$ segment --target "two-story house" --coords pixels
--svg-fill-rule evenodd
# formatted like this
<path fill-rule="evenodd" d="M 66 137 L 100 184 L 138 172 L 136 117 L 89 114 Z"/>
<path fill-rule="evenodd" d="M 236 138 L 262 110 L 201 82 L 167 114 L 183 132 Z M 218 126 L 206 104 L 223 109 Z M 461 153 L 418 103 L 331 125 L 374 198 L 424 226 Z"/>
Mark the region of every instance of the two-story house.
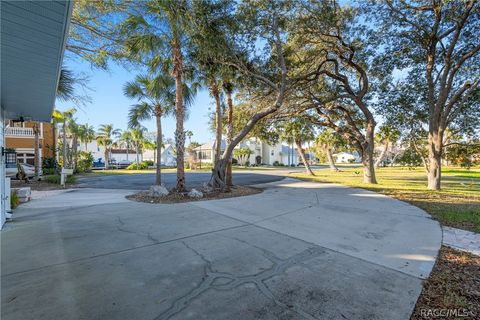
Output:
<path fill-rule="evenodd" d="M 54 129 L 52 124 L 43 122 L 19 122 L 9 121 L 6 126 L 5 131 L 5 144 L 6 148 L 15 150 L 18 162 L 23 163 L 34 164 L 34 147 L 35 136 L 34 131 L 34 125 L 37 124 L 39 128 L 39 155 L 40 159 L 50 158 L 54 156 Z"/>

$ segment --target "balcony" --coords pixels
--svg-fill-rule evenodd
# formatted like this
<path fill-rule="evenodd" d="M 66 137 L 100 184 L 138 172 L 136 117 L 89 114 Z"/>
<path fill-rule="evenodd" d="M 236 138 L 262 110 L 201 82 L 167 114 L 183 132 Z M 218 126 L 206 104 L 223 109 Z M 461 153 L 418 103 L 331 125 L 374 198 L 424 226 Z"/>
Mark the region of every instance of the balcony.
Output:
<path fill-rule="evenodd" d="M 34 132 L 33 128 L 15 127 L 7 127 L 5 133 L 7 138 L 8 137 L 27 138 L 34 138 Z"/>

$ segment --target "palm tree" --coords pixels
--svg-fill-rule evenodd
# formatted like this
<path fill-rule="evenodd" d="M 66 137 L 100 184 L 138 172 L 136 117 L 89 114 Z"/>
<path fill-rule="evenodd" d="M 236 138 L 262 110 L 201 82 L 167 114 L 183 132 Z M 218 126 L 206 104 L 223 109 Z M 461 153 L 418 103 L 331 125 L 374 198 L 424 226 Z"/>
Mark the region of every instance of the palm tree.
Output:
<path fill-rule="evenodd" d="M 175 83 L 175 103 L 176 125 L 175 135 L 177 154 L 177 181 L 175 189 L 179 192 L 186 191 L 184 161 L 185 138 L 184 125 L 185 115 L 184 86 L 184 76 L 185 72 L 184 63 L 186 32 L 190 22 L 186 14 L 188 5 L 187 0 L 165 0 L 149 2 L 146 6 L 146 19 L 144 15 L 130 16 L 128 20 L 128 29 L 131 34 L 130 38 L 126 41 L 126 45 L 130 54 L 135 57 L 145 55 L 149 56 L 154 55 L 151 65 L 153 71 L 161 70 L 165 74 L 170 73 L 174 79 Z M 149 24 L 155 24 L 163 27 L 157 28 Z"/>
<path fill-rule="evenodd" d="M 89 151 L 88 150 L 88 143 L 93 142 L 91 141 L 95 140 L 96 134 L 93 126 L 92 126 L 87 123 L 79 126 L 78 138 L 81 143 L 84 143 L 85 148 L 85 152 Z"/>
<path fill-rule="evenodd" d="M 120 131 L 119 129 L 114 129 L 113 124 L 103 124 L 99 127 L 96 139 L 99 145 L 104 147 L 105 149 L 105 154 L 104 152 L 105 160 L 105 169 L 109 169 L 109 165 L 110 157 L 111 147 L 114 142 L 114 139 L 119 135 Z"/>
<path fill-rule="evenodd" d="M 284 122 L 278 127 L 279 135 L 280 137 L 288 142 L 293 142 L 296 146 L 297 150 L 306 169 L 309 174 L 313 176 L 315 175 L 311 169 L 310 165 L 306 159 L 304 150 L 302 147 L 302 143 L 313 140 L 314 131 L 311 123 L 302 118 L 294 118 L 290 120 L 285 122 Z"/>
<path fill-rule="evenodd" d="M 374 167 L 378 168 L 385 158 L 391 143 L 395 143 L 399 139 L 400 133 L 397 129 L 387 124 L 383 124 L 379 129 L 375 137 L 378 143 L 383 144 L 383 148 L 379 156 L 375 162 Z"/>
<path fill-rule="evenodd" d="M 140 149 L 142 149 L 145 141 L 144 134 L 146 130 L 144 127 L 140 127 L 132 128 L 131 131 L 132 140 L 135 146 L 137 169 L 140 162 L 139 157 L 139 155 Z"/>
<path fill-rule="evenodd" d="M 316 144 L 319 148 L 325 152 L 329 166 L 332 171 L 339 171 L 336 165 L 332 154 L 332 150 L 340 146 L 345 144 L 342 138 L 332 129 L 326 127 L 318 136 L 316 140 Z"/>
<path fill-rule="evenodd" d="M 73 118 L 73 114 L 76 112 L 76 108 L 71 108 L 62 112 L 58 110 L 54 110 L 52 117 L 53 117 L 54 121 L 54 123 L 61 123 L 62 125 L 62 167 L 66 169 L 67 163 L 67 125 L 69 121 Z"/>
<path fill-rule="evenodd" d="M 175 81 L 169 76 L 161 75 L 154 77 L 146 75 L 138 75 L 133 82 L 128 82 L 124 87 L 124 94 L 128 97 L 137 99 L 139 103 L 132 106 L 129 112 L 129 126 L 135 128 L 139 126 L 141 121 L 147 120 L 155 118 L 156 122 L 156 145 L 162 146 L 162 127 L 161 120 L 162 116 L 170 114 L 173 110 L 173 106 L 175 97 Z M 156 185 L 161 185 L 161 148 L 156 148 Z"/>
<path fill-rule="evenodd" d="M 119 137 L 119 141 L 125 143 L 127 152 L 126 155 L 126 159 L 128 162 L 129 158 L 129 151 L 132 141 L 132 135 L 131 130 L 127 130 L 129 129 L 122 131 Z"/>
<path fill-rule="evenodd" d="M 77 166 L 78 154 L 78 139 L 80 132 L 80 125 L 77 124 L 74 119 L 69 119 L 68 126 L 67 124 L 68 136 L 70 140 L 71 144 L 71 146 L 69 156 L 70 160 L 69 162 L 72 166 L 72 170 L 73 168 L 74 172 Z"/>

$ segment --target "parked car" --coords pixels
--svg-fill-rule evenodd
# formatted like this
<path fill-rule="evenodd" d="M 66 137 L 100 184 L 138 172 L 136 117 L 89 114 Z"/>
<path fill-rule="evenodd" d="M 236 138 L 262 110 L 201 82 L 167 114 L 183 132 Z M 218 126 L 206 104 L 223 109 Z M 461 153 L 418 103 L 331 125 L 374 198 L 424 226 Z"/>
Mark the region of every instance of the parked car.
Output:
<path fill-rule="evenodd" d="M 20 165 L 23 169 L 28 178 L 31 178 L 35 176 L 35 168 L 33 165 L 21 163 Z M 7 167 L 6 170 L 6 176 L 15 179 L 19 179 L 18 170 L 19 169 L 15 166 L 16 167 Z M 40 169 L 39 175 L 43 175 L 43 172 L 41 168 Z"/>
<path fill-rule="evenodd" d="M 126 159 L 122 160 L 121 160 L 117 162 L 118 169 L 119 168 L 125 168 L 129 166 L 132 162 L 128 160 L 124 160 Z"/>

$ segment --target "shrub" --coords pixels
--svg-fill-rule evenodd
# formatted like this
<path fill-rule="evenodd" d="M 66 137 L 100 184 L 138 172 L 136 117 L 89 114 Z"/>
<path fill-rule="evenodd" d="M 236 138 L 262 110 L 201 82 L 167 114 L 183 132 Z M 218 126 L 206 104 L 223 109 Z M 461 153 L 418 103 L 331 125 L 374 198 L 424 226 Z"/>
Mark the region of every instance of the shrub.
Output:
<path fill-rule="evenodd" d="M 144 170 L 148 168 L 148 166 L 145 162 L 141 162 L 139 163 L 133 163 L 129 165 L 126 169 L 129 170 Z"/>
<path fill-rule="evenodd" d="M 146 160 L 141 162 L 144 163 L 148 166 L 146 167 L 150 166 L 154 166 L 154 162 L 151 160 Z"/>
<path fill-rule="evenodd" d="M 43 168 L 42 171 L 43 171 L 43 175 L 51 175 L 56 173 L 56 172 L 55 168 Z"/>
<path fill-rule="evenodd" d="M 10 196 L 10 200 L 11 208 L 14 209 L 18 206 L 20 202 L 17 193 L 14 191 L 12 191 Z"/>
<path fill-rule="evenodd" d="M 52 175 L 44 176 L 43 179 L 45 182 L 55 184 L 60 184 L 61 180 L 61 178 L 59 174 L 56 174 Z M 68 175 L 66 178 L 66 184 L 71 184 L 75 183 L 76 179 L 73 175 Z"/>
<path fill-rule="evenodd" d="M 262 161 L 261 162 L 262 159 L 260 155 L 258 155 L 255 157 L 255 161 L 257 165 L 260 165 Z"/>
<path fill-rule="evenodd" d="M 273 166 L 279 166 L 280 165 L 278 161 L 274 161 L 273 164 Z"/>
<path fill-rule="evenodd" d="M 44 158 L 42 161 L 42 168 L 43 170 L 48 169 L 52 169 L 56 167 L 56 160 L 53 158 Z"/>
<path fill-rule="evenodd" d="M 79 154 L 79 156 L 77 164 L 77 169 L 76 167 L 77 172 L 85 172 L 90 171 L 93 165 L 93 161 L 94 161 L 93 155 L 89 152 L 81 151 Z"/>

